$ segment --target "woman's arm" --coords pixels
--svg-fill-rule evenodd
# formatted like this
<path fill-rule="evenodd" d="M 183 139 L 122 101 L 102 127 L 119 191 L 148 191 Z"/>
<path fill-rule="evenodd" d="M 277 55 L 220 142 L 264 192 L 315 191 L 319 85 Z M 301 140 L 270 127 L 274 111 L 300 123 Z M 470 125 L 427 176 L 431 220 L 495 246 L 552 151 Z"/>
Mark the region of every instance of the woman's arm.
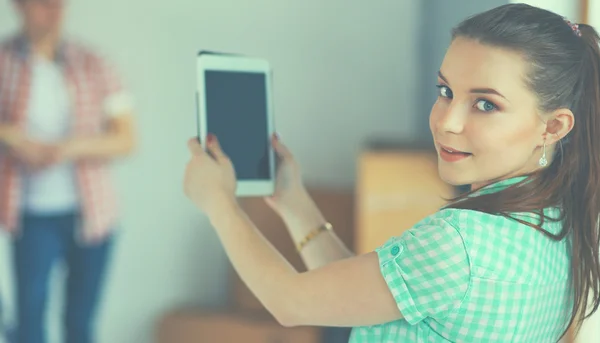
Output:
<path fill-rule="evenodd" d="M 379 324 L 403 318 L 391 293 L 381 274 L 377 254 L 375 253 L 341 260 L 346 254 L 335 234 L 325 235 L 312 242 L 313 254 L 305 251 L 306 259 L 320 265 L 325 261 L 340 260 L 324 267 L 303 273 L 298 273 L 259 232 L 235 201 L 225 201 L 218 206 L 219 212 L 209 217 L 236 271 L 261 302 L 282 325 L 289 326 L 313 325 L 318 326 L 358 326 Z M 328 253 L 317 250 L 335 246 L 337 253 Z"/>
<path fill-rule="evenodd" d="M 213 135 L 208 135 L 205 143 L 210 154 L 201 146 L 197 138 L 190 139 L 188 145 L 192 156 L 187 165 L 184 180 L 184 192 L 197 207 L 205 212 L 213 225 L 230 260 L 243 281 L 279 322 L 286 326 L 367 326 L 381 324 L 404 318 L 409 323 L 413 325 L 428 317 L 452 312 L 461 305 L 468 291 L 471 278 L 470 262 L 462 236 L 458 229 L 444 217 L 434 218 L 404 234 L 401 238 L 393 238 L 374 252 L 337 261 L 304 273 L 298 273 L 261 234 L 238 205 L 235 197 L 236 181 L 235 171 L 231 161 L 224 153 Z M 278 201 L 278 194 L 268 202 Z"/>
<path fill-rule="evenodd" d="M 303 183 L 300 168 L 289 149 L 281 142 L 279 136 L 275 134 L 271 139 L 271 143 L 277 155 L 277 171 L 275 192 L 272 196 L 265 198 L 266 202 L 283 220 L 293 241 L 297 244 L 326 223 L 326 219 L 316 205 Z M 353 254 L 335 234 L 335 227 L 334 229 L 321 233 L 309 241 L 302 249 L 300 254 L 307 268 L 311 270 L 335 261 L 353 256 Z"/>
<path fill-rule="evenodd" d="M 308 270 L 312 270 L 336 261 L 348 258 L 354 256 L 353 252 L 349 250 L 336 234 L 334 229 L 322 232 L 305 244 L 299 253 Z M 284 222 L 293 241 L 296 245 L 303 240 L 312 232 L 318 229 L 327 223 L 326 219 L 318 208 L 313 200 L 307 192 L 301 192 L 295 209 L 280 214 Z"/>
<path fill-rule="evenodd" d="M 298 273 L 264 237 L 248 218 L 237 202 L 235 195 L 236 179 L 233 164 L 223 152 L 214 135 L 207 135 L 206 142 L 210 155 L 200 144 L 197 138 L 189 139 L 188 146 L 192 155 L 187 165 L 184 180 L 184 192 L 208 217 L 215 229 L 233 266 L 247 286 L 278 321 L 285 326 L 313 325 L 320 326 L 358 326 L 379 324 L 402 318 L 399 308 L 381 271 L 378 254 L 374 253 L 342 260 L 304 273 Z"/>

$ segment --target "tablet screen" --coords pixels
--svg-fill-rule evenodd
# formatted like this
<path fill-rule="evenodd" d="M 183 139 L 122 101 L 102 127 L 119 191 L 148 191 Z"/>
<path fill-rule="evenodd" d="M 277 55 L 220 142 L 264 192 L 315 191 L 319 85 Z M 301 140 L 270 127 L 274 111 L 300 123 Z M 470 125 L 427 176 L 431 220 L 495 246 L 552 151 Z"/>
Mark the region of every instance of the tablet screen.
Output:
<path fill-rule="evenodd" d="M 267 180 L 271 178 L 268 157 L 269 143 L 267 113 L 266 75 L 262 73 L 250 72 L 239 72 L 206 70 L 205 75 L 205 88 L 207 132 L 215 134 L 218 138 L 224 152 L 231 158 L 238 180 Z"/>

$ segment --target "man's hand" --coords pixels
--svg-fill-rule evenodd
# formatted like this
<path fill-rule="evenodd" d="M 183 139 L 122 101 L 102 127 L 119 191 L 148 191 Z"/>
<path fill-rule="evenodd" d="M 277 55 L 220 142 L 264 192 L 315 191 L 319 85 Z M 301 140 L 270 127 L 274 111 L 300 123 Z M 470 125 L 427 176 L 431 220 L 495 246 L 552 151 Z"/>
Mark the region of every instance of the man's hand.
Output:
<path fill-rule="evenodd" d="M 48 156 L 48 164 L 52 165 L 64 163 L 78 159 L 82 155 L 81 150 L 81 146 L 80 141 L 75 139 L 71 139 L 59 143 L 54 146 L 49 152 L 50 156 Z"/>
<path fill-rule="evenodd" d="M 59 148 L 57 145 L 48 144 L 32 140 L 16 130 L 12 129 L 13 130 L 5 129 L 2 142 L 7 148 L 9 154 L 22 164 L 29 170 L 40 170 L 52 165 Z"/>
<path fill-rule="evenodd" d="M 55 155 L 56 146 L 45 144 L 29 140 L 25 140 L 10 148 L 10 153 L 22 164 L 29 170 L 38 170 L 46 168 L 55 163 L 52 157 Z"/>

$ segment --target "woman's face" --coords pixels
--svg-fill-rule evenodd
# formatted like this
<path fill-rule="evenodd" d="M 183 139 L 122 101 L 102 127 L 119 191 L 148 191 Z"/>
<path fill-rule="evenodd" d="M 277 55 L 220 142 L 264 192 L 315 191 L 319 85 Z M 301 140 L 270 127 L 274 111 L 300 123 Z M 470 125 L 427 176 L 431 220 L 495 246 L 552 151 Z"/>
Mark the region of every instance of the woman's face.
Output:
<path fill-rule="evenodd" d="M 439 96 L 430 113 L 430 125 L 438 155 L 438 167 L 441 178 L 449 184 L 458 185 L 472 184 L 475 189 L 497 180 L 533 171 L 538 167 L 546 126 L 538 112 L 538 103 L 535 94 L 527 88 L 525 81 L 527 70 L 527 63 L 520 54 L 509 50 L 481 44 L 476 41 L 459 37 L 452 42 L 443 61 L 438 77 Z"/>

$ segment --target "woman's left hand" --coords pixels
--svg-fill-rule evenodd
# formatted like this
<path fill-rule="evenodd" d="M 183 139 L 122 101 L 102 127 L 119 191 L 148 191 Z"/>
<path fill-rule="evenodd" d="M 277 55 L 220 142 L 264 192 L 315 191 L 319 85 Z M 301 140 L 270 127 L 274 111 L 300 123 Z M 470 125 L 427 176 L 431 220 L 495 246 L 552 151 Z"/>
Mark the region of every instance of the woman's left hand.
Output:
<path fill-rule="evenodd" d="M 236 178 L 234 169 L 230 160 L 222 150 L 217 139 L 214 135 L 208 135 L 206 141 L 207 151 L 202 147 L 197 138 L 191 138 L 188 142 L 188 147 L 191 154 L 191 158 L 187 165 L 185 174 L 184 187 L 186 196 L 201 210 L 211 217 L 235 203 Z"/>

